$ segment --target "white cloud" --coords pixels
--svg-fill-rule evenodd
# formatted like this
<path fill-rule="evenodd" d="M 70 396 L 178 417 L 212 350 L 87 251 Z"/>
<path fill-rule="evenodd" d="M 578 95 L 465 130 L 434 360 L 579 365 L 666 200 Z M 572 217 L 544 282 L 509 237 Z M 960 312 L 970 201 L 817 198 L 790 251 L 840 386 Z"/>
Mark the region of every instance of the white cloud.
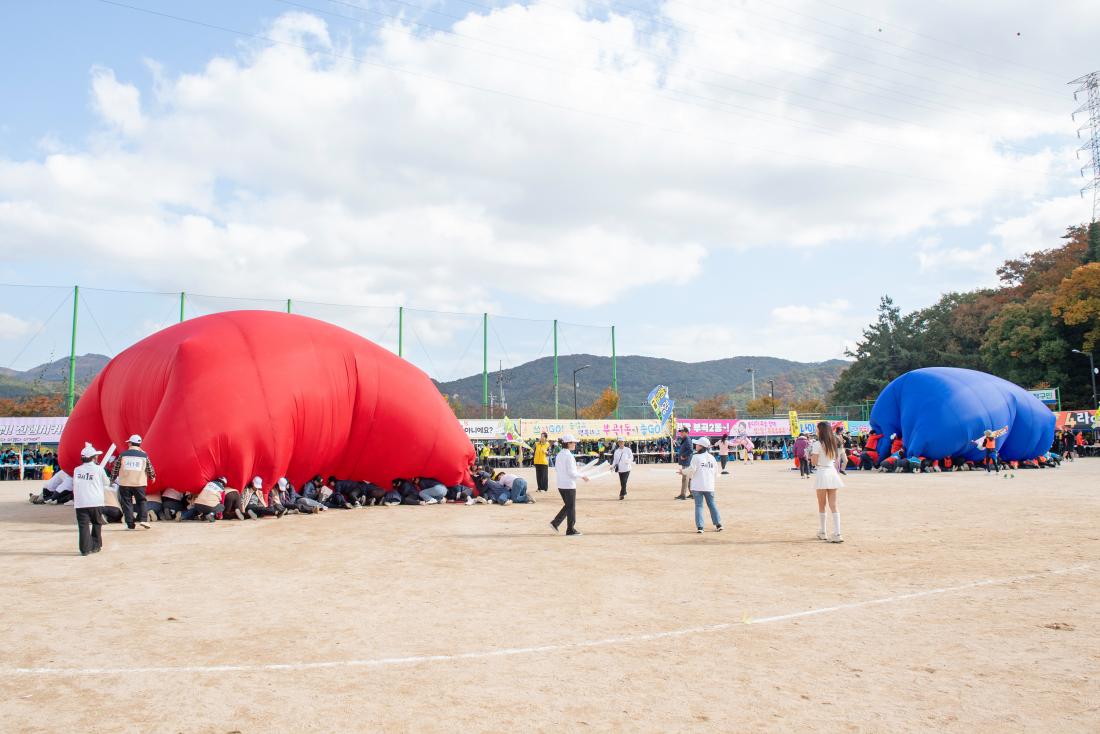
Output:
<path fill-rule="evenodd" d="M 1067 108 L 1032 85 L 1065 91 L 1030 72 L 970 55 L 967 69 L 936 64 L 915 53 L 955 54 L 912 35 L 866 41 L 833 29 L 840 41 L 791 28 L 811 22 L 787 10 L 823 15 L 821 4 L 791 0 L 780 6 L 663 3 L 660 20 L 615 12 L 590 16 L 588 3 L 534 2 L 471 13 L 453 27 L 459 37 L 394 21 L 367 42 L 357 27 L 320 14 L 289 12 L 256 31 L 285 43 L 267 46 L 250 40 L 182 74 L 149 59 L 150 92 L 99 67 L 91 75 L 92 103 L 104 125 L 84 142 L 49 140 L 41 160 L 0 160 L 0 239 L 82 266 L 115 282 L 125 262 L 128 287 L 376 304 L 406 303 L 451 310 L 508 312 L 515 296 L 574 309 L 615 303 L 634 291 L 697 283 L 708 254 L 722 249 L 775 251 L 828 247 L 844 254 L 849 242 L 924 240 L 914 256 L 927 273 L 940 265 L 977 269 L 1005 254 L 1047 245 L 1078 213 L 1050 191 L 1070 173 Z M 653 342 L 665 354 L 759 352 L 838 355 L 860 322 L 846 302 L 770 306 L 747 328 L 711 325 Z M 1076 49 L 1100 20 L 1100 5 L 1079 2 L 1075 17 L 1053 12 L 1033 19 L 1027 49 Z M 985 11 L 893 2 L 889 13 L 899 26 L 934 35 L 990 27 Z M 998 213 L 1026 210 L 1035 208 L 965 242 L 944 242 L 937 229 L 980 225 Z M 1012 41 L 989 41 L 988 51 L 1035 65 L 1048 61 L 1045 51 L 1031 58 Z M 1006 0 L 1002 17 L 1019 17 L 1030 5 Z M 422 335 L 430 342 L 455 338 L 443 328 Z"/>
<path fill-rule="evenodd" d="M 92 70 L 92 83 L 93 105 L 98 114 L 108 123 L 126 135 L 134 135 L 140 133 L 146 124 L 141 110 L 140 93 L 135 85 L 118 82 L 112 69 L 96 68 Z"/>
<path fill-rule="evenodd" d="M 8 313 L 0 312 L 0 340 L 12 339 L 28 335 L 37 327 L 37 324 L 17 317 Z"/>

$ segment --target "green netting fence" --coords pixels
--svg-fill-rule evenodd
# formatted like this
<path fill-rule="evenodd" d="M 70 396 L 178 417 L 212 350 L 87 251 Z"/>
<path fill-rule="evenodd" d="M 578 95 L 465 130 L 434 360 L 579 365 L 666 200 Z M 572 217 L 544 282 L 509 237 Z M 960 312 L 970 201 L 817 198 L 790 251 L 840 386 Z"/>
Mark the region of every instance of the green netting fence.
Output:
<path fill-rule="evenodd" d="M 308 316 L 348 329 L 406 359 L 429 375 L 463 418 L 532 416 L 571 418 L 608 388 L 619 390 L 614 327 L 502 316 L 488 313 L 462 313 L 394 306 L 336 304 L 280 298 L 248 298 L 190 293 L 133 292 L 99 288 L 10 285 L 0 285 L 0 377 L 9 395 L 33 395 L 63 383 L 67 408 L 104 362 L 138 341 L 179 321 L 227 311 L 268 310 Z M 630 417 L 644 401 L 644 395 L 624 396 L 619 417 Z"/>

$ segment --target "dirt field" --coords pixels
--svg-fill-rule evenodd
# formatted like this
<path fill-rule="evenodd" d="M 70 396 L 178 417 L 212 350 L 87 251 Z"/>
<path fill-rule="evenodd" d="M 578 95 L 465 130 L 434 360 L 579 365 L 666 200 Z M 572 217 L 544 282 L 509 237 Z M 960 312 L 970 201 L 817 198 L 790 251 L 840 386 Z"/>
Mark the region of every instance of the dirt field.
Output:
<path fill-rule="evenodd" d="M 1081 460 L 1058 470 L 1019 472 L 1014 480 L 975 474 L 908 476 L 850 473 L 840 499 L 846 544 L 816 541 L 816 509 L 809 483 L 776 462 L 736 467 L 718 486 L 726 532 L 695 535 L 690 503 L 674 501 L 678 479 L 667 466 L 637 468 L 627 502 L 619 501 L 612 476 L 582 487 L 577 539 L 554 535 L 546 523 L 558 509 L 557 497 L 539 493 L 535 506 L 374 508 L 243 522 L 159 524 L 143 534 L 108 526 L 103 554 L 79 557 L 72 509 L 27 504 L 28 483 L 0 483 L 0 551 L 7 585 L 0 622 L 0 730 L 21 732 L 548 731 L 1097 732 L 1100 722 L 1100 460 Z"/>

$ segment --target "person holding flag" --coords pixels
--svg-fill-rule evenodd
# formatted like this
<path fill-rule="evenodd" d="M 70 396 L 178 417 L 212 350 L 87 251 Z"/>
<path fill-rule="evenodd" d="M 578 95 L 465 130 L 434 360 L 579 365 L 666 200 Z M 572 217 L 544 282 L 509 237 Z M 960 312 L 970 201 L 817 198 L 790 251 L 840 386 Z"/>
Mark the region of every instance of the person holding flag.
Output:
<path fill-rule="evenodd" d="M 80 455 L 83 463 L 73 472 L 73 482 L 74 504 L 78 529 L 78 545 L 81 556 L 99 552 L 102 548 L 102 527 L 104 523 L 102 509 L 106 502 L 106 491 L 110 482 L 105 471 L 96 461 L 102 454 L 87 442 Z"/>
<path fill-rule="evenodd" d="M 555 533 L 559 532 L 559 528 L 563 520 L 567 521 L 567 536 L 582 535 L 575 527 L 576 521 L 576 480 L 589 481 L 588 477 L 578 470 L 575 458 L 572 452 L 576 447 L 577 440 L 570 434 L 566 433 L 559 438 L 563 446 L 555 460 L 556 483 L 563 501 L 563 507 L 550 524 Z"/>

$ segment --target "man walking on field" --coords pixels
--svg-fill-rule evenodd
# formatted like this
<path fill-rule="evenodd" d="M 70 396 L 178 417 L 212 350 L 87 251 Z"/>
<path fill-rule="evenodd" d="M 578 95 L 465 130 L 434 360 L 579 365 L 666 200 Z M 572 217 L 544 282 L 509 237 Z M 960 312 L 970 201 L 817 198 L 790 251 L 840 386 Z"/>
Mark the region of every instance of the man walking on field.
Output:
<path fill-rule="evenodd" d="M 156 480 L 155 472 L 148 455 L 141 449 L 142 437 L 136 434 L 129 437 L 127 450 L 123 451 L 113 465 L 111 479 L 119 487 L 119 500 L 128 530 L 134 530 L 138 527 L 146 530 L 150 527 L 147 523 L 146 490 L 149 482 Z"/>

